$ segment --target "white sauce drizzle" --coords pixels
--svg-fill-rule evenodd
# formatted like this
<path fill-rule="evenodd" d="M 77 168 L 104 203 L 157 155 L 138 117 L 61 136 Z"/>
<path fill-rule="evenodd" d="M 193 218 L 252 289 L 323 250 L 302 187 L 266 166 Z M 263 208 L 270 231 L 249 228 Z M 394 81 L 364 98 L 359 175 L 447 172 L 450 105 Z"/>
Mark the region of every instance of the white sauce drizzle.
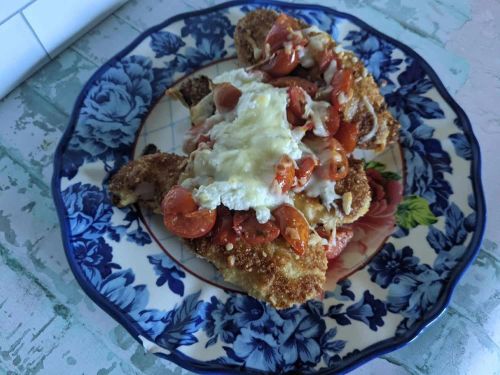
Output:
<path fill-rule="evenodd" d="M 373 107 L 366 97 L 363 97 L 363 102 L 365 106 L 370 113 L 372 117 L 373 123 L 371 130 L 359 140 L 363 143 L 368 141 L 373 138 L 376 134 L 378 130 L 379 125 L 378 122 L 377 115 L 375 112 Z"/>

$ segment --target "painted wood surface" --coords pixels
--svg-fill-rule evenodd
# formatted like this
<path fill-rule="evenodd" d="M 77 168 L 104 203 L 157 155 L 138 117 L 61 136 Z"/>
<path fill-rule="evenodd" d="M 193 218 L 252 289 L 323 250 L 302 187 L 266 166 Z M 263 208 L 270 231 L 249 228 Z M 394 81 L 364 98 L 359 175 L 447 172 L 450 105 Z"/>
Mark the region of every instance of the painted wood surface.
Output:
<path fill-rule="evenodd" d="M 145 352 L 119 325 L 93 304 L 76 283 L 65 259 L 57 219 L 50 192 L 53 153 L 68 120 L 75 99 L 85 82 L 98 67 L 145 29 L 175 14 L 214 5 L 220 1 L 202 0 L 131 0 L 2 100 L 0 106 L 0 374 L 189 374 L 185 370 Z M 315 1 L 353 14 L 380 30 L 411 46 L 433 66 L 451 93 L 468 114 L 482 149 L 484 182 L 489 210 L 486 234 L 479 256 L 457 287 L 450 306 L 442 316 L 413 342 L 356 370 L 353 374 L 500 374 L 500 209 L 500 179 L 498 175 L 500 134 L 500 4 L 497 0 L 435 0 L 431 1 L 377 0 Z"/>

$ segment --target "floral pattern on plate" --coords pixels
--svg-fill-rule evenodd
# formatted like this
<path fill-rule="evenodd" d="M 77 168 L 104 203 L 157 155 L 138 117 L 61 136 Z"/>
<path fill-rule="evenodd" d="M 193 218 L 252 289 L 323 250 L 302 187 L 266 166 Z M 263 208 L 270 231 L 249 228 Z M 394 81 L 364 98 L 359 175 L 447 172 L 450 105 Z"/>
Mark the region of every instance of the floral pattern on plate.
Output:
<path fill-rule="evenodd" d="M 414 52 L 351 16 L 318 6 L 265 2 L 232 2 L 198 12 L 182 15 L 153 28 L 97 71 L 85 87 L 76 104 L 70 125 L 61 142 L 56 156 L 53 191 L 60 218 L 66 252 L 76 278 L 87 293 L 150 350 L 191 370 L 216 373 L 231 372 L 244 367 L 246 373 L 271 373 L 291 371 L 333 373 L 357 366 L 373 356 L 399 346 L 410 340 L 444 309 L 454 285 L 476 253 L 484 226 L 484 203 L 479 178 L 478 148 L 466 116 L 447 93 L 431 68 Z M 363 243 L 371 253 L 356 264 L 357 271 L 328 287 L 323 300 L 314 300 L 286 310 L 277 310 L 244 294 L 213 286 L 200 278 L 179 259 L 162 252 L 136 208 L 118 209 L 111 204 L 106 190 L 109 176 L 131 158 L 145 118 L 161 100 L 164 90 L 185 75 L 235 55 L 233 36 L 236 22 L 244 13 L 261 6 L 288 12 L 331 33 L 343 46 L 359 56 L 381 86 L 389 107 L 401 123 L 401 158 L 369 161 L 374 188 L 382 187 L 366 221 L 385 227 L 381 246 Z M 180 122 L 173 118 L 161 127 L 170 131 L 173 151 L 177 148 L 175 138 Z M 180 241 L 170 238 L 172 246 L 181 246 Z M 385 216 L 385 221 L 370 220 L 378 215 Z"/>

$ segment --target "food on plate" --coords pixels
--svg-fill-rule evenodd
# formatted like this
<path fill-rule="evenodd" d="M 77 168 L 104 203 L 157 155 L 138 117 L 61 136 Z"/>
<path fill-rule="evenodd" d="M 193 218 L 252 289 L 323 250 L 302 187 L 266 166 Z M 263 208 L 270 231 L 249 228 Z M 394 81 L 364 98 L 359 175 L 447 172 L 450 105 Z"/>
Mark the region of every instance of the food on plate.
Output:
<path fill-rule="evenodd" d="M 254 297 L 267 301 L 277 308 L 283 308 L 321 296 L 328 262 L 338 256 L 353 236 L 353 230 L 348 226 L 368 212 L 372 195 L 362 161 L 353 158 L 353 150 L 360 148 L 381 151 L 396 138 L 398 124 L 388 111 L 375 83 L 360 61 L 352 54 L 338 51 L 330 35 L 291 17 L 271 11 L 258 10 L 245 16 L 237 25 L 235 39 L 239 60 L 245 67 L 225 72 L 212 79 L 202 76 L 186 79 L 166 94 L 177 99 L 190 109 L 192 126 L 189 130 L 183 148 L 187 156 L 156 152 L 141 157 L 125 165 L 112 177 L 109 186 L 114 204 L 121 207 L 138 202 L 154 212 L 162 214 L 165 228 L 184 239 L 197 254 L 215 265 L 226 280 L 239 286 Z"/>

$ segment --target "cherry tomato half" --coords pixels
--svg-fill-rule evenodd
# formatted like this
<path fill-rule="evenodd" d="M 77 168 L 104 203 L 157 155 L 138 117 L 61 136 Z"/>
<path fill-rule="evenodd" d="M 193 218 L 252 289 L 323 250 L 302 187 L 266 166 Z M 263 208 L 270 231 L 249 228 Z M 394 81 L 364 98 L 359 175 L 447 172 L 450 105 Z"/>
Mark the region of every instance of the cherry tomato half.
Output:
<path fill-rule="evenodd" d="M 269 44 L 271 52 L 274 52 L 278 49 L 282 47 L 284 43 L 289 41 L 294 45 L 304 45 L 307 43 L 307 39 L 303 38 L 302 33 L 298 32 L 294 33 L 293 30 L 298 30 L 300 26 L 297 20 L 287 15 L 282 13 L 276 19 L 265 39 L 265 44 Z"/>
<path fill-rule="evenodd" d="M 346 153 L 349 154 L 353 152 L 357 144 L 358 138 L 358 128 L 356 123 L 352 122 L 343 122 L 338 130 L 334 135 L 337 140 L 341 143 Z"/>
<path fill-rule="evenodd" d="M 309 239 L 309 226 L 303 215 L 291 205 L 284 204 L 280 206 L 273 211 L 273 215 L 276 219 L 282 236 L 292 248 L 296 254 L 303 255 L 308 245 Z"/>
<path fill-rule="evenodd" d="M 304 91 L 299 87 L 293 86 L 288 88 L 288 92 L 289 98 L 288 103 L 288 107 L 294 114 L 300 118 L 304 115 L 306 101 Z"/>
<path fill-rule="evenodd" d="M 310 179 L 314 170 L 319 163 L 317 159 L 311 156 L 306 156 L 298 161 L 298 168 L 295 172 L 297 179 L 297 185 L 300 187 L 305 186 Z"/>
<path fill-rule="evenodd" d="M 162 202 L 163 221 L 166 228 L 174 234 L 184 238 L 199 238 L 209 233 L 216 223 L 216 210 L 200 209 L 194 200 L 190 191 L 180 186 L 174 186 L 165 196 Z"/>
<path fill-rule="evenodd" d="M 275 77 L 285 76 L 289 74 L 298 66 L 300 61 L 297 51 L 293 49 L 289 52 L 285 51 L 285 49 L 280 49 L 274 53 L 269 60 L 264 63 L 260 68 L 261 70 L 270 74 Z"/>
<path fill-rule="evenodd" d="M 278 163 L 275 168 L 275 180 L 280 188 L 282 193 L 286 193 L 291 189 L 294 184 L 295 176 L 295 172 L 294 163 L 292 159 L 287 155 L 283 155 L 280 159 Z"/>
<path fill-rule="evenodd" d="M 217 209 L 217 219 L 214 230 L 214 234 L 212 240 L 215 244 L 224 246 L 228 244 L 234 244 L 237 240 L 238 236 L 233 228 L 233 216 L 230 210 L 226 207 L 221 205 Z"/>
<path fill-rule="evenodd" d="M 321 73 L 324 73 L 330 65 L 331 61 L 335 59 L 337 63 L 337 70 L 341 69 L 341 62 L 334 51 L 331 49 L 323 49 L 317 58 L 317 62 Z"/>
<path fill-rule="evenodd" d="M 222 83 L 217 85 L 216 85 L 213 91 L 214 95 L 214 102 L 216 107 L 219 112 L 224 113 L 233 110 L 236 106 L 242 93 L 238 88 L 229 83 Z"/>
<path fill-rule="evenodd" d="M 336 229 L 335 244 L 334 246 L 332 238 L 328 241 L 332 245 L 327 245 L 326 254 L 327 259 L 333 259 L 337 257 L 347 246 L 347 245 L 353 236 L 353 229 L 346 227 L 340 227 Z"/>
<path fill-rule="evenodd" d="M 269 243 L 278 237 L 280 232 L 279 228 L 275 223 L 270 220 L 265 223 L 259 223 L 256 218 L 255 213 L 252 209 L 248 211 L 236 211 L 233 218 L 233 228 L 237 234 L 241 236 L 249 245 L 259 245 Z"/>
<path fill-rule="evenodd" d="M 350 89 L 352 84 L 353 74 L 352 70 L 348 68 L 344 69 L 337 70 L 332 79 L 331 86 L 332 86 L 331 99 L 332 103 L 336 101 L 337 97 L 340 92 L 347 93 Z"/>
<path fill-rule="evenodd" d="M 315 152 L 319 159 L 320 163 L 319 167 L 317 169 L 319 177 L 323 179 L 327 179 L 336 181 L 342 179 L 347 176 L 349 169 L 348 159 L 345 151 L 339 141 L 332 137 L 325 138 L 323 137 L 311 137 L 306 140 L 306 144 Z"/>
<path fill-rule="evenodd" d="M 329 108 L 328 112 L 328 116 L 325 122 L 326 127 L 330 135 L 332 136 L 336 134 L 339 128 L 340 124 L 340 115 L 338 107 L 338 105 L 334 104 L 332 104 Z"/>
<path fill-rule="evenodd" d="M 316 93 L 318 88 L 316 84 L 306 79 L 299 77 L 285 76 L 287 77 L 282 77 L 271 80 L 273 81 L 268 82 L 275 87 L 299 87 L 303 89 L 309 96 L 314 97 Z"/>

